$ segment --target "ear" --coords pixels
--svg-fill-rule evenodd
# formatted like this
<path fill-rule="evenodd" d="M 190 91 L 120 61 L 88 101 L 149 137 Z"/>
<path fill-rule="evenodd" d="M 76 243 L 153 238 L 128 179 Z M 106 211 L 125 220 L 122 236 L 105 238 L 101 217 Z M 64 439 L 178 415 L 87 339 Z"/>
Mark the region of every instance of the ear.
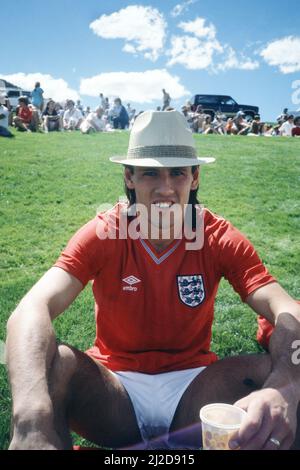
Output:
<path fill-rule="evenodd" d="M 129 168 L 125 168 L 124 171 L 124 178 L 126 185 L 128 189 L 135 189 L 133 181 L 133 176 L 134 176 L 131 172 Z"/>
<path fill-rule="evenodd" d="M 191 190 L 195 190 L 197 189 L 199 185 L 200 174 L 200 170 L 199 166 L 193 174 L 192 172 L 192 177 Z"/>

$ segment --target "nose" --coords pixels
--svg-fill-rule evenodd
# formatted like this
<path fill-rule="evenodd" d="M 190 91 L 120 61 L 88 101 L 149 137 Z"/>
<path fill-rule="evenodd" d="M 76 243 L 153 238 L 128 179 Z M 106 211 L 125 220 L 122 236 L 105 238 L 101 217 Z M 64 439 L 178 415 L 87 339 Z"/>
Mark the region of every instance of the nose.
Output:
<path fill-rule="evenodd" d="M 162 172 L 160 175 L 159 182 L 158 186 L 156 190 L 157 193 L 163 196 L 169 196 L 174 194 L 174 192 L 172 180 L 168 172 Z"/>

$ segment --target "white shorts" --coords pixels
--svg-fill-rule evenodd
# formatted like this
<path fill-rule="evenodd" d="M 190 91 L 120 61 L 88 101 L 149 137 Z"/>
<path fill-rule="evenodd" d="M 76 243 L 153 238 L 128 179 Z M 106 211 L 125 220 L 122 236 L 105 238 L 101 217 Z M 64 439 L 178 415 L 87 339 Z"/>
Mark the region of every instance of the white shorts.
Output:
<path fill-rule="evenodd" d="M 204 371 L 205 367 L 196 368 L 152 375 L 135 372 L 113 372 L 123 385 L 127 392 L 133 405 L 138 425 L 144 442 L 143 449 L 148 448 L 155 448 L 155 440 L 159 441 L 159 449 L 163 441 L 166 448 L 175 448 L 168 441 L 168 437 L 169 429 L 179 402 L 184 392 L 197 375 Z M 158 440 L 158 436 L 163 436 Z"/>

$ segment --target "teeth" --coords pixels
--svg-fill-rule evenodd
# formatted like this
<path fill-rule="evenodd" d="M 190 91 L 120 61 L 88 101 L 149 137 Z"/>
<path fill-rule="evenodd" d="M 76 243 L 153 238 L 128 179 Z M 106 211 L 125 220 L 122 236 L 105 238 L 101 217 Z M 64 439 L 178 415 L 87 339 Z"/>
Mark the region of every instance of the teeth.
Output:
<path fill-rule="evenodd" d="M 161 202 L 159 203 L 155 203 L 155 206 L 159 208 L 167 208 L 171 207 L 172 203 L 165 202 Z"/>

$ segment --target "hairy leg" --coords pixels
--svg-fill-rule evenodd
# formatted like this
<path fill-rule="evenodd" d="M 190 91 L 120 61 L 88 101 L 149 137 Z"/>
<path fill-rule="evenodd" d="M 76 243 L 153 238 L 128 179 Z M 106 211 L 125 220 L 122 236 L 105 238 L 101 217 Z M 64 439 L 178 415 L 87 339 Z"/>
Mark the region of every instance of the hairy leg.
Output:
<path fill-rule="evenodd" d="M 201 447 L 201 427 L 199 417 L 199 411 L 202 406 L 210 403 L 219 402 L 232 404 L 239 399 L 262 387 L 271 370 L 271 360 L 269 354 L 254 354 L 250 355 L 229 357 L 218 361 L 208 367 L 193 380 L 183 395 L 178 405 L 170 428 L 171 440 L 176 443 L 194 447 Z"/>
<path fill-rule="evenodd" d="M 65 345 L 59 345 L 53 363 L 49 381 L 49 391 L 53 402 L 55 417 L 55 429 L 64 444 L 64 448 L 71 448 L 72 444 L 70 433 L 70 429 L 98 445 L 110 447 L 119 447 L 131 445 L 140 441 L 141 437 L 137 424 L 134 411 L 130 400 L 122 384 L 102 365 L 94 361 L 85 354 L 75 348 Z"/>

